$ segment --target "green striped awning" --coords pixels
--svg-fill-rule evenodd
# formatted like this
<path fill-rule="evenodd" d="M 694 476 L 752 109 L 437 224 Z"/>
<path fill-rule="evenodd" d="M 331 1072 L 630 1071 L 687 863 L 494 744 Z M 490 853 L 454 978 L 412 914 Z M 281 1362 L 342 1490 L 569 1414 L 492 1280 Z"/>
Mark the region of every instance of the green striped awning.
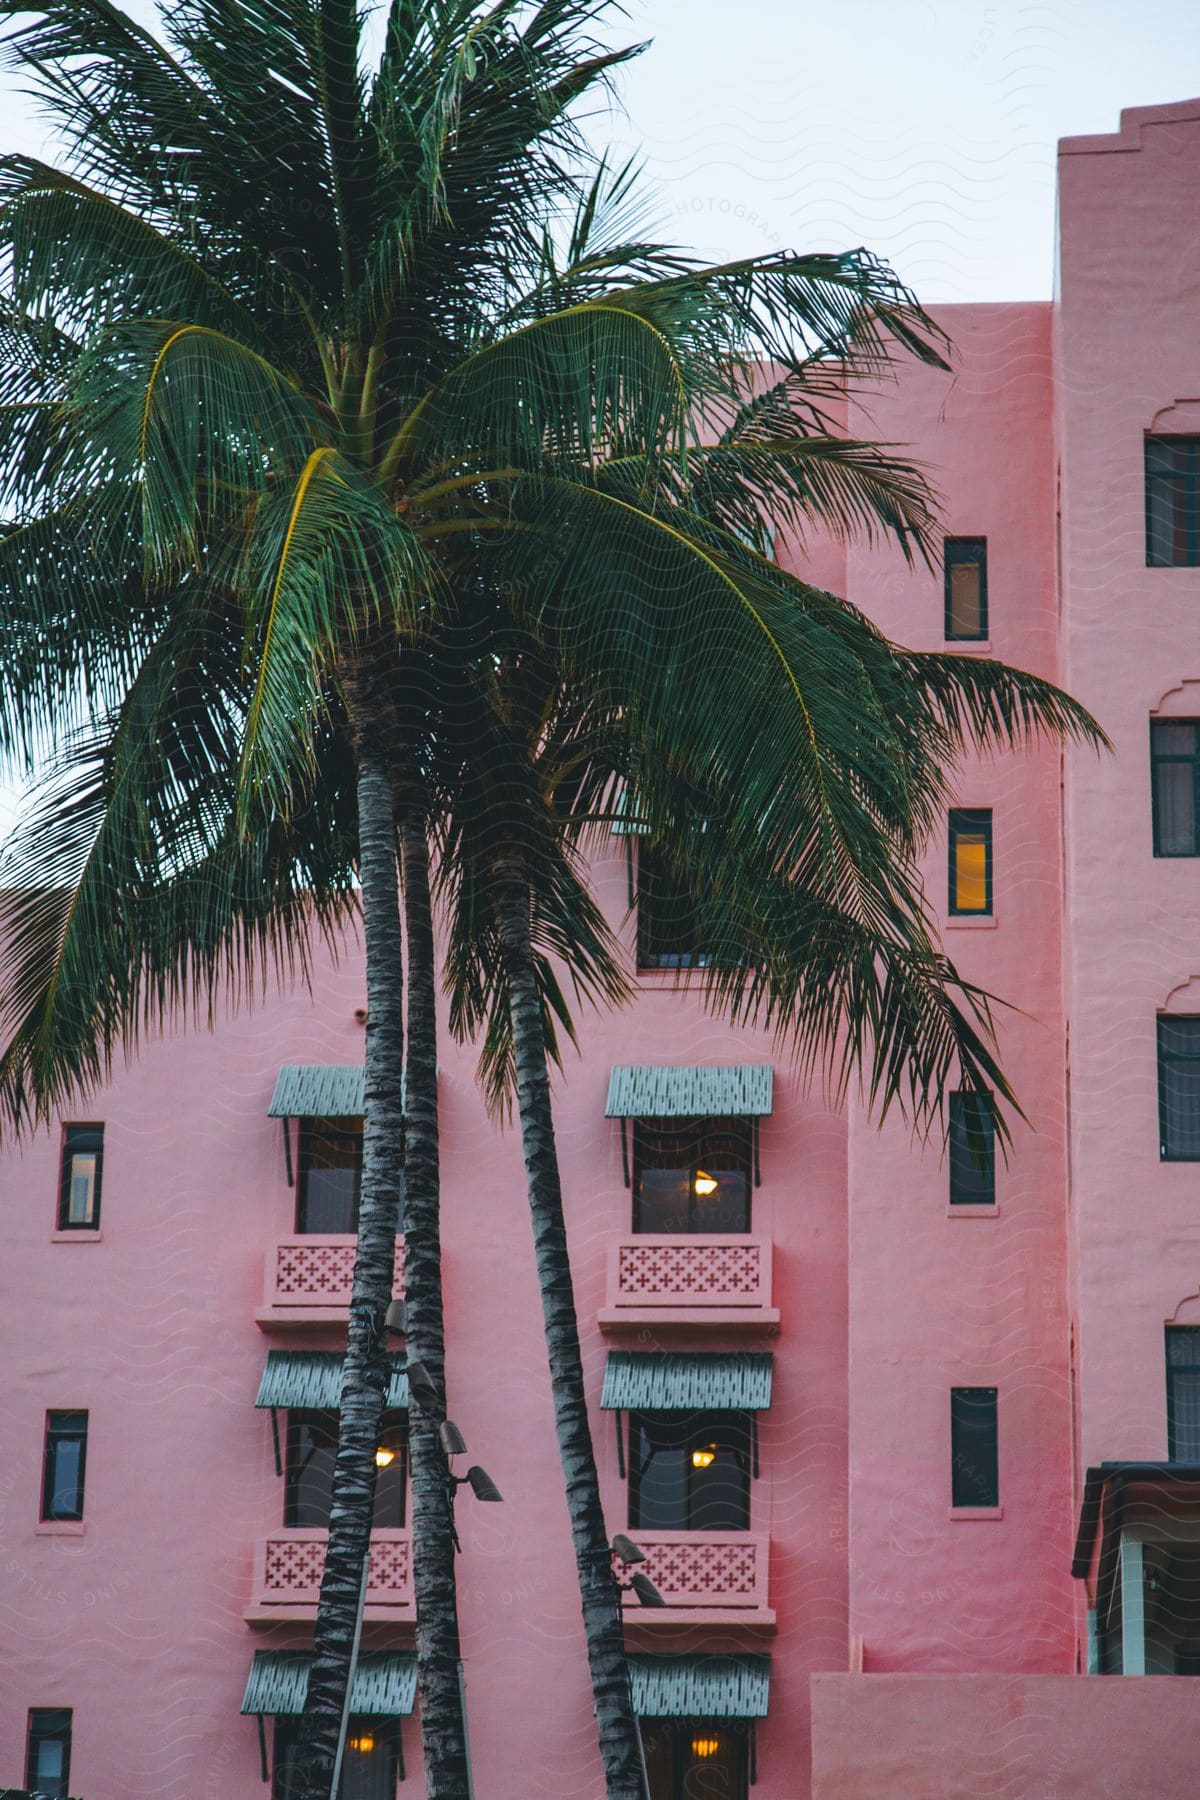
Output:
<path fill-rule="evenodd" d="M 773 1356 L 769 1353 L 741 1352 L 609 1352 L 601 1401 L 602 1410 L 766 1410 L 771 1404 Z"/>
<path fill-rule="evenodd" d="M 306 1652 L 257 1650 L 254 1654 L 241 1707 L 241 1713 L 282 1716 L 302 1713 L 313 1656 Z M 376 1653 L 360 1655 L 351 1696 L 351 1711 L 358 1715 L 389 1717 L 412 1714 L 416 1691 L 417 1667 L 415 1654 Z"/>
<path fill-rule="evenodd" d="M 282 1065 L 267 1113 L 270 1117 L 305 1118 L 360 1117 L 364 1114 L 364 1073 L 362 1065 Z"/>
<path fill-rule="evenodd" d="M 255 1405 L 262 1408 L 320 1410 L 337 1409 L 341 1399 L 343 1356 L 338 1352 L 270 1351 L 267 1357 Z M 393 1374 L 387 1400 L 389 1408 L 407 1409 L 409 1403 L 408 1382 L 401 1358 L 393 1358 Z"/>
<path fill-rule="evenodd" d="M 771 1114 L 773 1096 L 773 1067 L 767 1063 L 757 1065 L 613 1066 L 605 1112 L 611 1118 L 692 1117 L 697 1118 L 750 1117 Z"/>
<path fill-rule="evenodd" d="M 634 1710 L 641 1718 L 758 1719 L 768 1715 L 770 1656 L 670 1655 L 631 1654 L 628 1659 L 632 1681 Z"/>

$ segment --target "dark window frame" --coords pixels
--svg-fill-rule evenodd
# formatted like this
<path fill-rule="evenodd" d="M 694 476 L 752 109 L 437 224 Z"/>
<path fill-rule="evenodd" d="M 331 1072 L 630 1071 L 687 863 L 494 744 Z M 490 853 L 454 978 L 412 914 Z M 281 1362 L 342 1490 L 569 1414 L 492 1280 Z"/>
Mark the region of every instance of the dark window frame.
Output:
<path fill-rule="evenodd" d="M 1188 434 L 1164 434 L 1146 433 L 1144 439 L 1145 523 L 1146 537 L 1145 554 L 1147 567 L 1200 567 L 1200 436 Z M 1154 498 L 1161 491 L 1171 494 L 1170 523 L 1174 529 L 1182 521 L 1184 542 L 1184 556 L 1156 554 L 1156 546 L 1161 541 L 1155 515 Z M 1177 469 L 1155 469 L 1151 467 L 1154 455 L 1153 446 L 1168 446 L 1184 452 L 1184 467 Z"/>
<path fill-rule="evenodd" d="M 713 950 L 698 947 L 700 934 L 693 901 L 678 880 L 664 869 L 661 861 L 644 841 L 638 842 L 635 892 L 636 914 L 636 965 L 639 973 L 713 967 L 716 960 Z M 673 950 L 656 947 L 660 942 L 671 940 L 673 932 L 664 923 L 660 909 L 678 898 L 689 913 L 679 938 L 681 947 Z M 663 891 L 656 897 L 652 890 L 655 882 L 662 884 Z"/>
<path fill-rule="evenodd" d="M 354 1124 L 336 1117 L 312 1115 L 299 1117 L 297 1131 L 297 1165 L 295 1227 L 297 1235 L 352 1235 L 356 1230 L 361 1196 L 363 1123 L 360 1119 Z M 357 1146 L 350 1222 L 346 1231 L 340 1234 L 319 1232 L 307 1222 L 309 1176 L 325 1167 L 340 1168 L 350 1165 L 312 1165 L 310 1161 L 314 1144 L 323 1141 Z"/>
<path fill-rule="evenodd" d="M 300 1448 L 300 1428 L 316 1419 L 332 1426 L 333 1445 L 337 1442 L 338 1413 L 335 1409 L 313 1408 L 297 1408 L 288 1410 L 284 1438 L 284 1528 L 326 1529 L 328 1521 L 314 1525 L 300 1526 L 298 1518 L 302 1505 L 300 1487 L 304 1469 L 299 1466 Z M 396 1433 L 399 1440 L 398 1448 L 399 1474 L 387 1491 L 399 1499 L 399 1518 L 388 1520 L 375 1517 L 374 1529 L 403 1529 L 409 1521 L 410 1506 L 409 1487 L 410 1455 L 407 1411 L 390 1407 L 384 1412 L 383 1431 Z M 376 1480 L 376 1515 L 380 1509 L 380 1485 Z"/>
<path fill-rule="evenodd" d="M 950 1389 L 951 1503 L 954 1510 L 993 1509 L 1000 1505 L 998 1388 L 955 1386 Z M 983 1455 L 979 1450 L 979 1422 L 990 1412 L 990 1443 L 985 1438 Z M 977 1469 L 984 1464 L 981 1476 Z"/>
<path fill-rule="evenodd" d="M 989 1093 L 971 1090 L 956 1090 L 949 1095 L 948 1163 L 949 1167 L 949 1204 L 957 1206 L 994 1206 L 996 1202 L 995 1114 L 993 1096 Z M 983 1192 L 974 1191 L 974 1182 L 982 1184 Z"/>
<path fill-rule="evenodd" d="M 85 1409 L 52 1409 L 45 1414 L 43 1449 L 43 1469 L 40 1518 L 42 1522 L 79 1522 L 84 1518 L 86 1491 L 86 1471 L 89 1423 L 89 1412 Z M 57 1467 L 59 1447 L 67 1443 L 77 1443 L 79 1447 L 78 1475 L 76 1484 L 77 1504 L 74 1510 L 57 1510 L 54 1505 L 54 1496 L 59 1490 Z M 82 1420 L 82 1425 L 69 1426 L 63 1422 Z"/>
<path fill-rule="evenodd" d="M 35 1707 L 28 1710 L 27 1718 L 25 1772 L 27 1790 L 53 1795 L 56 1790 L 44 1787 L 44 1778 L 38 1774 L 35 1758 L 39 1745 L 58 1741 L 64 1749 L 63 1768 L 57 1786 L 57 1795 L 65 1798 L 69 1793 L 73 1722 L 73 1709 L 58 1707 Z M 43 1730 L 38 1721 L 66 1721 L 65 1725 L 52 1730 Z"/>
<path fill-rule="evenodd" d="M 1153 854 L 1155 858 L 1172 859 L 1200 858 L 1200 719 L 1153 719 L 1150 723 L 1151 786 Z M 1157 775 L 1160 768 L 1169 765 L 1186 765 L 1192 768 L 1192 804 L 1195 847 L 1191 850 L 1180 851 L 1164 849 L 1162 845 L 1162 826 Z M 1194 748 L 1190 755 L 1155 748 L 1162 728 L 1190 726 L 1195 732 Z"/>
<path fill-rule="evenodd" d="M 380 1739 L 392 1753 L 391 1783 L 384 1782 L 389 1793 L 405 1775 L 403 1754 L 402 1721 L 398 1715 L 351 1715 L 347 1728 L 347 1738 L 369 1731 Z M 284 1758 L 292 1747 L 287 1740 L 298 1738 L 301 1720 L 299 1715 L 275 1716 L 272 1763 L 271 1800 L 294 1800 L 291 1781 L 285 1789 L 284 1778 L 287 1772 Z M 339 1785 L 339 1793 L 344 1792 L 346 1773 L 344 1764 L 343 1778 Z"/>
<path fill-rule="evenodd" d="M 99 1231 L 100 1221 L 104 1152 L 104 1126 L 102 1122 L 81 1122 L 64 1123 L 61 1142 L 57 1230 Z M 74 1155 L 89 1151 L 95 1155 L 92 1216 L 88 1221 L 75 1221 L 70 1218 L 70 1194 Z M 88 1138 L 95 1139 L 93 1143 L 74 1141 Z"/>
<path fill-rule="evenodd" d="M 721 1800 L 749 1800 L 749 1788 L 754 1776 L 754 1722 L 710 1717 L 689 1719 L 647 1717 L 639 1721 L 644 1751 L 649 1748 L 649 1771 L 652 1782 L 656 1773 L 653 1741 L 647 1746 L 647 1736 L 660 1738 L 667 1748 L 669 1760 L 666 1787 L 651 1787 L 651 1800 L 690 1800 L 695 1790 L 688 1777 L 698 1765 L 690 1755 L 692 1738 L 704 1733 L 731 1737 L 735 1746 L 734 1786 L 721 1796 Z"/>
<path fill-rule="evenodd" d="M 1167 1096 L 1167 1067 L 1172 1064 L 1200 1062 L 1200 1015 L 1159 1015 L 1156 1021 L 1158 1098 L 1160 1137 L 1160 1162 L 1200 1162 L 1200 1146 L 1194 1151 L 1186 1153 L 1171 1150 Z M 1178 1032 L 1181 1025 L 1193 1024 L 1199 1028 L 1196 1033 L 1197 1047 L 1193 1053 L 1164 1049 L 1164 1035 L 1168 1032 Z"/>
<path fill-rule="evenodd" d="M 993 917 L 994 838 L 992 809 L 954 808 L 948 813 L 948 910 L 951 917 Z M 984 867 L 985 907 L 962 907 L 957 904 L 956 847 L 960 836 L 982 836 L 984 843 Z"/>
<path fill-rule="evenodd" d="M 1167 1325 L 1164 1331 L 1164 1354 L 1166 1385 L 1168 1461 L 1200 1466 L 1200 1443 L 1195 1456 L 1180 1456 L 1179 1433 L 1175 1387 L 1177 1375 L 1191 1375 L 1200 1378 L 1200 1327 L 1182 1327 Z M 1172 1356 L 1172 1343 L 1179 1343 L 1188 1338 L 1194 1346 L 1195 1361 L 1185 1361 Z"/>
<path fill-rule="evenodd" d="M 948 642 L 985 642 L 989 634 L 989 619 L 987 573 L 987 538 L 981 537 L 948 537 L 943 544 L 944 596 L 944 639 Z M 976 566 L 979 570 L 979 607 L 980 629 L 972 633 L 958 632 L 953 629 L 952 571 L 956 566 Z"/>
<path fill-rule="evenodd" d="M 641 1175 L 644 1168 L 666 1170 L 676 1167 L 687 1170 L 687 1223 L 678 1230 L 680 1236 L 717 1230 L 701 1217 L 694 1185 L 696 1177 L 708 1164 L 714 1173 L 741 1173 L 745 1183 L 745 1223 L 720 1228 L 738 1235 L 752 1231 L 753 1199 L 753 1125 L 749 1117 L 638 1118 L 633 1121 L 632 1208 L 632 1231 L 652 1235 L 674 1235 L 673 1231 L 658 1232 L 642 1224 Z M 681 1141 L 681 1159 L 687 1148 L 687 1159 L 675 1164 L 647 1161 L 650 1154 L 667 1155 L 671 1151 L 656 1149 L 652 1152 L 646 1141 L 657 1133 L 664 1137 L 677 1134 Z M 744 1158 L 744 1165 L 732 1168 L 723 1160 L 735 1155 Z M 705 1140 L 726 1139 L 726 1144 L 705 1149 Z M 691 1127 L 692 1144 L 685 1143 Z"/>
<path fill-rule="evenodd" d="M 684 1413 L 670 1409 L 634 1408 L 628 1415 L 628 1518 L 630 1530 L 657 1531 L 750 1531 L 752 1519 L 752 1481 L 754 1469 L 755 1420 L 751 1411 L 733 1408 L 704 1408 Z M 643 1523 L 642 1482 L 650 1464 L 639 1460 L 642 1421 L 651 1421 L 654 1426 L 674 1425 L 680 1434 L 679 1454 L 685 1459 L 683 1473 L 683 1509 L 681 1519 L 673 1524 Z M 743 1441 L 735 1447 L 735 1456 L 739 1460 L 741 1517 L 733 1523 L 712 1524 L 696 1519 L 705 1500 L 704 1473 L 694 1470 L 690 1460 L 692 1451 L 724 1436 Z"/>

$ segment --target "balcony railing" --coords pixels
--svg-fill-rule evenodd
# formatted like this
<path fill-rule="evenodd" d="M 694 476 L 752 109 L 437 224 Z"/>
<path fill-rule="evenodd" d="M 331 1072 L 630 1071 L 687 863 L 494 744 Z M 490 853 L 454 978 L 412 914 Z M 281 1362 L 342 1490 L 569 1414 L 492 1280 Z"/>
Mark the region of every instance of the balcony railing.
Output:
<path fill-rule="evenodd" d="M 264 1330 L 291 1328 L 296 1326 L 344 1323 L 349 1309 L 356 1241 L 350 1234 L 301 1234 L 278 1241 L 267 1252 L 264 1303 L 255 1318 Z M 403 1238 L 398 1236 L 393 1293 L 397 1298 L 403 1295 Z"/>
<path fill-rule="evenodd" d="M 649 1323 L 699 1325 L 709 1324 L 766 1326 L 778 1324 L 779 1312 L 772 1305 L 771 1238 L 741 1233 L 723 1234 L 629 1235 L 610 1245 L 606 1305 L 599 1315 L 602 1326 Z"/>
<path fill-rule="evenodd" d="M 308 1623 L 315 1619 L 328 1535 L 323 1529 L 283 1528 L 256 1544 L 250 1602 L 244 1617 L 254 1623 L 291 1620 Z M 412 1585 L 410 1530 L 406 1529 L 374 1530 L 371 1537 L 371 1562 L 364 1615 L 367 1620 L 404 1622 L 415 1618 Z"/>
<path fill-rule="evenodd" d="M 650 1532 L 633 1529 L 632 1534 L 647 1559 L 640 1571 L 648 1575 L 666 1603 L 665 1609 L 644 1608 L 632 1593 L 625 1594 L 626 1621 L 646 1625 L 679 1623 L 683 1619 L 693 1623 L 740 1623 L 771 1627 L 776 1618 L 768 1603 L 769 1537 L 745 1532 Z"/>

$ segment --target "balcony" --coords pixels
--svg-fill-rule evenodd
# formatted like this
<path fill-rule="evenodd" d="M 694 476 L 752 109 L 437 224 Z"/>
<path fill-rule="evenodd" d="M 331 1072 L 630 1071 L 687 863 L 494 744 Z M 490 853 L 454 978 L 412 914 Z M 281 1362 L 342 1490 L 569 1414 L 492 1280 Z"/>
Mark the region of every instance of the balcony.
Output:
<path fill-rule="evenodd" d="M 328 1533 L 323 1529 L 282 1528 L 255 1546 L 251 1599 L 243 1616 L 252 1624 L 288 1622 L 311 1623 L 315 1620 Z M 415 1618 L 411 1563 L 411 1533 L 406 1529 L 373 1531 L 371 1541 L 371 1564 L 364 1617 L 369 1622 L 411 1623 Z"/>
<path fill-rule="evenodd" d="M 313 1326 L 346 1325 L 350 1299 L 356 1240 L 352 1234 L 300 1234 L 279 1241 L 267 1252 L 264 1301 L 254 1316 L 261 1329 L 268 1332 Z M 397 1298 L 403 1295 L 403 1238 L 398 1236 L 393 1293 Z"/>
<path fill-rule="evenodd" d="M 772 1305 L 772 1246 L 769 1237 L 737 1233 L 719 1234 L 632 1235 L 618 1239 L 610 1246 L 606 1301 L 598 1316 L 601 1327 L 609 1330 L 642 1325 L 763 1329 L 778 1327 L 780 1311 Z"/>
<path fill-rule="evenodd" d="M 744 1625 L 773 1630 L 777 1619 L 768 1602 L 769 1537 L 740 1531 L 635 1532 L 631 1533 L 647 1558 L 639 1571 L 648 1575 L 666 1603 L 665 1608 L 644 1608 L 632 1593 L 624 1595 L 625 1624 L 643 1627 L 676 1626 L 681 1624 Z"/>

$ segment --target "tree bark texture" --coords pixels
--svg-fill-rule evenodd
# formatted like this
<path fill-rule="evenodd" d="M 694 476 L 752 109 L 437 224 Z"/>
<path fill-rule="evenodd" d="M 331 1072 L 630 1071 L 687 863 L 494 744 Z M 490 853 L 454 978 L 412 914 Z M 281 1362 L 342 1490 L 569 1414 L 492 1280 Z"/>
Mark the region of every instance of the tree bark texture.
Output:
<path fill-rule="evenodd" d="M 410 1396 L 410 1458 L 412 1474 L 413 1571 L 417 1621 L 418 1687 L 427 1794 L 431 1800 L 466 1800 L 469 1793 L 466 1734 L 459 1680 L 460 1639 L 457 1608 L 452 1489 L 447 1458 L 438 1437 L 438 1425 L 445 1416 L 445 1367 L 440 1234 L 440 1188 L 437 1077 L 436 969 L 426 832 L 421 817 L 406 813 L 401 822 L 404 916 L 407 951 L 408 1052 L 406 1073 L 404 1206 L 407 1353 L 424 1365 L 444 1403 L 427 1409 Z"/>
<path fill-rule="evenodd" d="M 513 859 L 496 866 L 496 907 L 509 983 L 519 1111 L 558 1440 L 575 1551 L 593 1694 L 608 1800 L 644 1800 L 639 1726 L 635 1717 L 620 1614 L 620 1594 L 614 1576 L 589 1425 L 555 1141 L 545 1039 L 532 949 L 530 889 L 527 872 Z"/>

